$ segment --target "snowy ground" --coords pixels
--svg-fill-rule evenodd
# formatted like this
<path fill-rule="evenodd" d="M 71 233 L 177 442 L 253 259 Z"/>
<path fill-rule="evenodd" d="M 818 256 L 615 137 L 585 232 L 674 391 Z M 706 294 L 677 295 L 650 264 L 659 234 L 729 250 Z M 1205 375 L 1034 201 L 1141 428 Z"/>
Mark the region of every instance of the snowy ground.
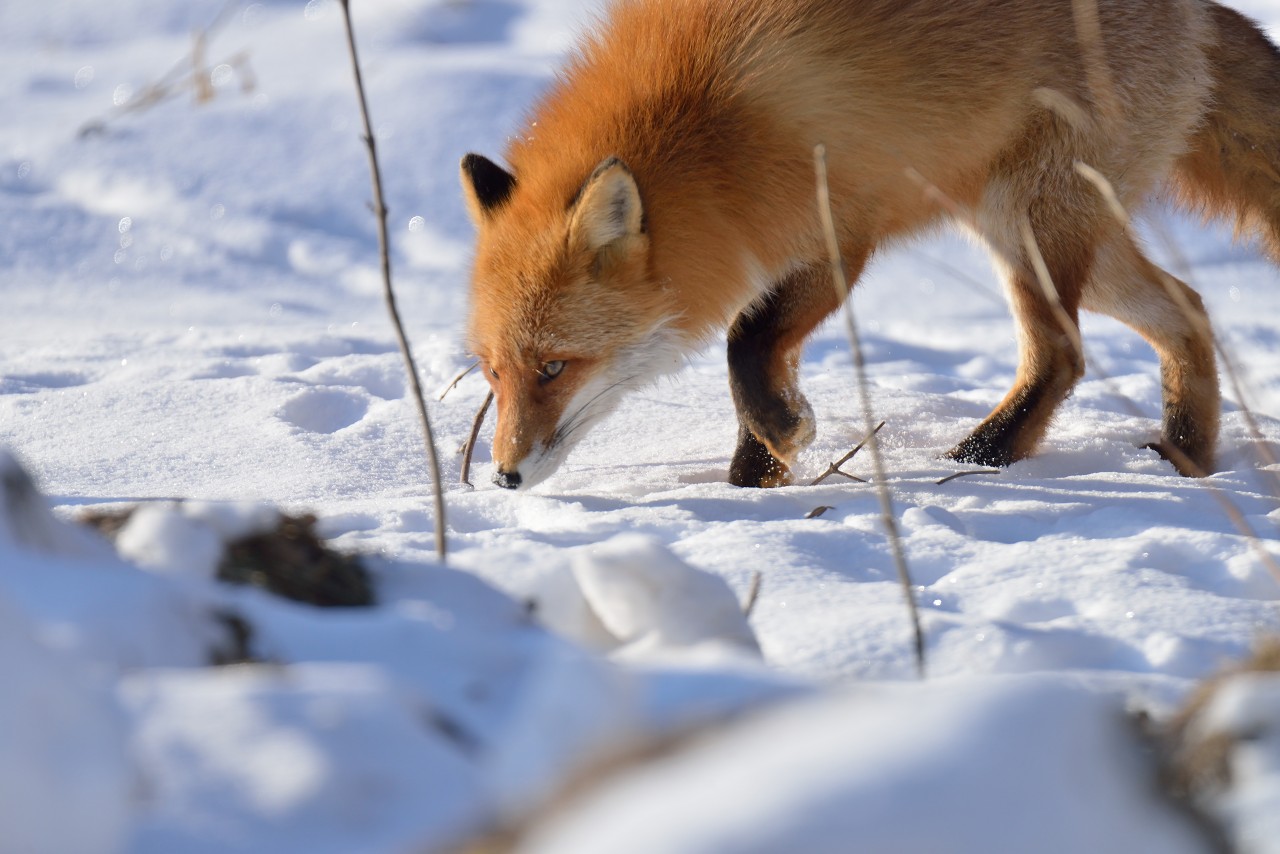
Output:
<path fill-rule="evenodd" d="M 1194 681 L 1280 628 L 1279 589 L 1257 552 L 1275 548 L 1278 494 L 1228 387 L 1218 475 L 1188 482 L 1141 445 L 1155 438 L 1160 391 L 1154 354 L 1131 331 L 1098 317 L 1085 321 L 1092 370 L 1062 410 L 1039 456 L 998 474 L 935 483 L 957 469 L 938 459 L 1006 392 L 1015 371 L 1014 331 L 981 250 L 947 234 L 880 257 L 856 294 L 889 474 L 925 628 L 932 685 L 912 685 L 909 629 L 871 488 L 851 483 L 745 492 L 724 484 L 735 428 L 722 351 L 712 347 L 677 378 L 632 397 L 542 488 L 518 496 L 488 485 L 483 442 L 473 489 L 449 488 L 450 572 L 433 567 L 432 513 L 418 433 L 380 295 L 366 168 L 337 4 L 52 0 L 0 10 L 0 447 L 18 455 L 64 520 L 87 508 L 171 498 L 254 501 L 316 512 L 338 547 L 378 555 L 379 608 L 335 615 L 216 585 L 199 573 L 143 573 L 55 528 L 56 558 L 0 531 L 0 679 L 33 690 L 0 700 L 0 755 L 25 757 L 0 773 L 0 838 L 34 840 L 26 850 L 432 850 L 536 806 L 602 746 L 670 732 L 761 702 L 818 687 L 824 696 L 671 760 L 676 766 L 599 793 L 599 803 L 529 842 L 536 850 L 848 850 L 839 840 L 858 834 L 865 850 L 1011 850 L 1196 850 L 1198 836 L 1125 786 L 1144 786 L 1141 760 L 1121 747 L 1124 707 L 1168 713 Z M 559 0 L 373 0 L 354 4 L 388 189 L 399 297 L 427 389 L 438 388 L 469 362 L 460 337 L 471 230 L 457 192 L 456 161 L 470 149 L 496 155 L 591 9 Z M 1149 226 L 1153 251 L 1201 290 L 1268 443 L 1280 442 L 1280 273 L 1224 233 L 1160 213 Z M 751 623 L 766 670 L 727 616 L 703 637 L 644 633 L 607 608 L 640 595 L 616 578 L 664 567 L 718 608 L 763 576 Z M 815 476 L 862 437 L 848 348 L 834 324 L 811 342 L 801 372 L 821 426 L 799 474 Z M 259 654 L 287 668 L 200 668 L 220 632 L 210 612 L 230 606 L 256 625 Z M 473 376 L 431 409 L 450 484 L 485 384 Z M 164 75 L 191 76 L 193 37 L 227 9 L 198 66 L 212 97 L 197 104 L 191 87 L 142 112 L 117 111 Z M 600 648 L 630 640 L 616 665 L 529 625 L 524 608 L 476 578 L 536 606 L 551 625 Z M 98 823 L 78 839 L 49 807 L 68 798 Z M 1280 24 L 1280 2 L 1236 4 L 1267 23 Z M 23 802 L 8 797 L 34 775 L 47 787 Z M 1259 539 L 1246 537 L 1223 508 L 1235 507 Z M 621 532 L 649 537 L 597 548 Z M 670 604 L 655 603 L 652 620 L 671 619 Z"/>

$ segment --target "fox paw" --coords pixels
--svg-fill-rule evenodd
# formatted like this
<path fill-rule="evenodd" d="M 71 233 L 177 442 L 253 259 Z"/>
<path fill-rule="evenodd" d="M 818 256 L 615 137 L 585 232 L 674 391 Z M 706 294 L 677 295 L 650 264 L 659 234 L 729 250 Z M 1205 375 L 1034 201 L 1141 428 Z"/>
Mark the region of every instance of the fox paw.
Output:
<path fill-rule="evenodd" d="M 1140 448 L 1153 450 L 1164 460 L 1169 462 L 1179 474 L 1185 477 L 1204 477 L 1212 472 L 1212 465 L 1194 460 L 1182 449 L 1165 440 L 1155 442 L 1147 443 Z"/>
<path fill-rule="evenodd" d="M 1004 467 L 1012 464 L 1015 460 L 1010 450 L 1002 444 L 997 444 L 982 436 L 975 434 L 968 437 L 945 454 L 945 458 L 958 462 L 990 467 Z"/>
<path fill-rule="evenodd" d="M 793 480 L 789 467 L 770 453 L 767 447 L 753 436 L 747 441 L 742 443 L 735 452 L 730 468 L 729 481 L 732 485 L 743 487 L 768 488 L 792 484 Z"/>

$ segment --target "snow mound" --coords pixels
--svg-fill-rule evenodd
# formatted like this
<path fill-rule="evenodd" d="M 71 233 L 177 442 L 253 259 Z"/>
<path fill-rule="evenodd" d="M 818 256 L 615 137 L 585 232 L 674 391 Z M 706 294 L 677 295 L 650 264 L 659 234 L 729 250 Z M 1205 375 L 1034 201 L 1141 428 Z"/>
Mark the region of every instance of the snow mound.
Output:
<path fill-rule="evenodd" d="M 781 851 L 884 854 L 983 854 L 994 851 L 1077 852 L 1197 852 L 1203 850 L 1188 821 L 1154 796 L 1155 769 L 1147 760 L 1117 697 L 1051 678 L 1017 680 L 989 677 L 914 685 L 872 686 L 768 711 L 678 753 L 594 787 L 577 805 L 528 836 L 525 854 L 661 852 L 668 854 L 764 854 Z"/>
<path fill-rule="evenodd" d="M 38 640 L 39 629 L 0 592 L 0 727 L 0 839 L 4 850 L 29 854 L 106 854 L 122 850 L 132 819 L 132 795 L 138 782 L 126 746 L 128 725 L 111 692 L 110 683 L 95 676 L 81 661 Z"/>
<path fill-rule="evenodd" d="M 742 606 L 723 578 L 689 566 L 655 539 L 635 534 L 622 534 L 601 544 L 580 549 L 573 559 L 572 571 L 588 606 L 619 646 L 616 655 L 639 658 L 695 648 L 708 652 L 715 648 L 731 654 L 759 655 L 759 646 L 743 612 Z"/>

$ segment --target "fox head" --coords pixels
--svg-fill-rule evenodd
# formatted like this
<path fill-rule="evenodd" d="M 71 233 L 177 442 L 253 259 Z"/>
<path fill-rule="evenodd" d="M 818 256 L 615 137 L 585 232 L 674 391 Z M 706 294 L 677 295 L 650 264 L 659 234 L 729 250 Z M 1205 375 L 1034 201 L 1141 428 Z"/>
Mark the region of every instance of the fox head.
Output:
<path fill-rule="evenodd" d="M 497 424 L 493 445 L 494 483 L 509 489 L 532 487 L 552 474 L 583 435 L 614 408 L 624 392 L 680 365 L 679 347 L 663 285 L 651 277 L 650 238 L 639 187 L 629 168 L 618 158 L 607 158 L 588 174 L 571 197 L 507 171 L 480 155 L 470 154 L 461 163 L 463 192 L 479 234 L 472 278 L 468 342 L 496 396 Z"/>

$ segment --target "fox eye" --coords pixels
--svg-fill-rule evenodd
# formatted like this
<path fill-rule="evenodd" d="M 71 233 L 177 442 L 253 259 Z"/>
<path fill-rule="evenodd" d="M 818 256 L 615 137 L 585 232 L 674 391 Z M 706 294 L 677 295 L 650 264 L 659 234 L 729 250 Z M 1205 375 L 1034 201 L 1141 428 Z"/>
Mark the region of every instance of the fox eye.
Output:
<path fill-rule="evenodd" d="M 485 366 L 488 373 L 492 378 L 497 379 L 498 375 L 497 371 L 493 367 Z"/>
<path fill-rule="evenodd" d="M 556 360 L 544 364 L 540 374 L 541 379 L 545 382 L 555 378 L 563 371 L 566 363 L 562 360 Z"/>

